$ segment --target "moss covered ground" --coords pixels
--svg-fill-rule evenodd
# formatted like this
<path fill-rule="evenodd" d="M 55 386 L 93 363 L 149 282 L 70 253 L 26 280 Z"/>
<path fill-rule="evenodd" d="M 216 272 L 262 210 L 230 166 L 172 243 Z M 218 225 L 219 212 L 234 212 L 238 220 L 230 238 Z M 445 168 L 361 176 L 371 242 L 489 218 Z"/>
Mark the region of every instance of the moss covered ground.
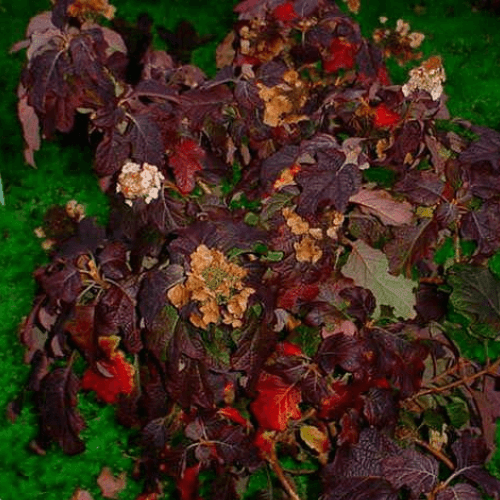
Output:
<path fill-rule="evenodd" d="M 91 170 L 91 153 L 89 147 L 75 145 L 62 138 L 44 144 L 36 156 L 37 170 L 23 163 L 21 130 L 16 115 L 16 86 L 25 57 L 23 52 L 11 55 L 7 52 L 12 44 L 22 38 L 30 17 L 51 7 L 48 0 L 0 0 L 0 66 L 0 87 L 3 97 L 0 101 L 0 171 L 4 188 L 5 206 L 0 206 L 0 389 L 0 500 L 69 500 L 77 487 L 88 489 L 96 500 L 102 499 L 95 479 L 104 465 L 118 473 L 123 470 L 130 472 L 136 450 L 130 444 L 133 434 L 114 423 L 113 408 L 99 405 L 92 394 L 81 397 L 78 406 L 88 425 L 83 434 L 88 449 L 81 456 L 67 458 L 54 446 L 44 457 L 35 454 L 27 447 L 36 434 L 36 417 L 30 404 L 26 404 L 20 417 L 12 424 L 5 417 L 5 407 L 27 380 L 28 367 L 22 364 L 23 350 L 18 341 L 17 332 L 20 321 L 29 311 L 36 291 L 32 271 L 49 260 L 34 233 L 49 206 L 75 199 L 86 206 L 87 213 L 106 221 L 107 200 L 100 191 Z M 410 23 L 412 30 L 424 33 L 426 37 L 422 47 L 425 56 L 441 55 L 447 75 L 446 92 L 449 96 L 448 107 L 451 114 L 500 131 L 500 16 L 484 10 L 475 11 L 467 0 L 402 1 L 398 0 L 364 0 L 357 18 L 366 37 L 379 25 L 378 16 L 387 16 L 392 27 L 399 17 Z M 156 23 L 172 29 L 180 19 L 189 19 L 201 34 L 215 34 L 213 42 L 195 52 L 192 60 L 210 75 L 215 73 L 214 49 L 233 23 L 232 6 L 237 2 L 225 0 L 115 0 L 118 15 L 132 22 L 140 12 L 148 12 Z M 390 64 L 391 75 L 395 83 L 404 83 L 409 68 Z M 134 499 L 141 488 L 141 484 L 129 479 L 127 488 L 119 495 L 123 499 Z M 496 453 L 490 467 L 500 479 L 500 454 Z"/>

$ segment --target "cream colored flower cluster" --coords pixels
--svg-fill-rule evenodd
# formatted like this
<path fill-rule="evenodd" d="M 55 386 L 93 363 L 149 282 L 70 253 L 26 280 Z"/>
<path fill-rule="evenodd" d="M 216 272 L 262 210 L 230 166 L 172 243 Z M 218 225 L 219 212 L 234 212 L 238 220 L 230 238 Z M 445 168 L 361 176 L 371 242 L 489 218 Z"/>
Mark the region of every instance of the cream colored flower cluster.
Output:
<path fill-rule="evenodd" d="M 140 165 L 131 161 L 127 161 L 121 170 L 116 187 L 117 194 L 121 192 L 126 199 L 125 203 L 132 207 L 133 200 L 143 197 L 148 205 L 154 199 L 158 198 L 164 176 L 159 172 L 157 167 L 146 163 Z"/>
<path fill-rule="evenodd" d="M 242 326 L 242 319 L 248 304 L 248 298 L 256 291 L 249 287 L 245 287 L 242 281 L 247 274 L 246 270 L 235 264 L 228 262 L 223 253 L 216 249 L 210 249 L 202 243 L 191 255 L 190 271 L 187 279 L 184 283 L 178 284 L 168 290 L 167 295 L 169 299 L 175 307 L 181 308 L 190 301 L 195 301 L 199 304 L 198 309 L 201 314 L 194 313 L 190 315 L 190 320 L 195 326 L 206 329 L 210 323 L 218 324 L 222 316 L 223 323 L 228 324 L 235 328 Z"/>
<path fill-rule="evenodd" d="M 443 92 L 443 86 L 442 84 L 446 78 L 444 69 L 442 65 L 441 58 L 437 56 L 433 56 L 418 67 L 411 70 L 409 74 L 410 76 L 410 80 L 402 86 L 402 91 L 406 98 L 412 93 L 417 90 L 427 91 L 431 96 L 431 98 L 435 101 L 439 99 Z"/>

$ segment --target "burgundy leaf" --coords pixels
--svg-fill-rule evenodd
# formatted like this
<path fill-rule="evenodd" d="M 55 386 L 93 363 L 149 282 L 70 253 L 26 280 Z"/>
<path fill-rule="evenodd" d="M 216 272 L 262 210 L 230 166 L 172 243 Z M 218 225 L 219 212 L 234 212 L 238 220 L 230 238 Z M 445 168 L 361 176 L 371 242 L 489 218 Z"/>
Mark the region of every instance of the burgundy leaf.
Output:
<path fill-rule="evenodd" d="M 417 225 L 396 227 L 393 230 L 394 237 L 384 247 L 384 251 L 389 260 L 389 271 L 391 274 L 398 275 L 403 272 L 406 277 L 411 278 L 412 274 L 412 266 L 421 260 L 429 258 L 437 242 L 438 234 L 438 223 L 433 219 L 425 219 L 420 221 Z"/>
<path fill-rule="evenodd" d="M 88 361 L 93 363 L 97 356 L 98 347 L 97 330 L 95 326 L 95 305 L 90 304 L 88 305 L 75 305 L 70 319 L 65 324 L 65 329 L 69 334 L 71 339 L 79 350 Z"/>
<path fill-rule="evenodd" d="M 77 454 L 83 452 L 85 448 L 83 441 L 79 438 L 79 434 L 85 425 L 81 416 L 75 409 L 77 402 L 76 396 L 80 386 L 80 381 L 69 366 L 64 368 L 56 368 L 42 379 L 38 396 L 38 405 L 40 413 L 40 435 L 38 440 L 42 448 L 46 448 L 51 441 L 58 443 L 66 454 Z"/>
<path fill-rule="evenodd" d="M 173 169 L 177 185 L 182 194 L 188 194 L 195 188 L 195 174 L 204 168 L 202 161 L 206 155 L 204 149 L 191 139 L 183 138 L 175 147 L 174 151 L 169 157 L 169 162 Z"/>
<path fill-rule="evenodd" d="M 373 313 L 376 306 L 375 299 L 372 292 L 370 290 L 358 286 L 341 290 L 339 294 L 341 298 L 346 300 L 350 303 L 346 313 L 364 323 L 368 320 Z"/>
<path fill-rule="evenodd" d="M 179 112 L 182 117 L 186 117 L 192 122 L 191 125 L 194 129 L 201 127 L 207 114 L 218 113 L 223 104 L 230 103 L 233 97 L 231 92 L 227 86 L 223 85 L 218 85 L 210 88 L 201 88 L 193 89 L 183 93 L 180 97 L 180 105 Z"/>

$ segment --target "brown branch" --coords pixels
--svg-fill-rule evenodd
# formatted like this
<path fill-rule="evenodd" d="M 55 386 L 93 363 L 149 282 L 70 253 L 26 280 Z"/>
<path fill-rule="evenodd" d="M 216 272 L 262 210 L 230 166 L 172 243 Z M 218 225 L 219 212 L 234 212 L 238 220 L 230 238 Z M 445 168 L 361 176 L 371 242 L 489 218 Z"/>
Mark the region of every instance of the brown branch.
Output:
<path fill-rule="evenodd" d="M 433 447 L 428 443 L 422 440 L 414 439 L 414 442 L 427 450 L 432 454 L 439 460 L 443 462 L 450 470 L 455 470 L 455 466 L 451 460 L 451 459 L 439 450 Z"/>
<path fill-rule="evenodd" d="M 500 358 L 493 363 L 488 366 L 484 369 L 474 374 L 458 380 L 454 382 L 441 387 L 437 387 L 423 390 L 412 396 L 408 399 L 412 400 L 424 395 L 431 394 L 441 393 L 462 385 L 468 385 L 476 379 L 486 375 L 490 375 L 494 373 L 500 365 Z"/>
<path fill-rule="evenodd" d="M 273 471 L 276 475 L 289 496 L 293 500 L 301 500 L 295 490 L 286 477 L 284 472 L 278 460 L 275 452 L 273 452 L 269 458 L 268 461 Z"/>

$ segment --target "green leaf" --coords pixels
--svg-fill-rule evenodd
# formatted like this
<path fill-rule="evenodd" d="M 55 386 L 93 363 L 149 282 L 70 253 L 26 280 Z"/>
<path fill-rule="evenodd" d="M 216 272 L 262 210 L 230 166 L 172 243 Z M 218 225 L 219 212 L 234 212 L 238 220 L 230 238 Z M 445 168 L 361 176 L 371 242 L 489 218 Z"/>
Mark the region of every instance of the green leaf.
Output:
<path fill-rule="evenodd" d="M 280 251 L 269 251 L 265 257 L 264 260 L 274 262 L 278 262 L 282 260 L 284 255 L 284 252 Z"/>
<path fill-rule="evenodd" d="M 448 281 L 453 288 L 453 291 L 450 297 L 450 301 L 456 312 L 463 315 L 468 318 L 473 322 L 484 323 L 500 329 L 500 281 L 488 268 L 478 267 L 466 264 L 458 264 L 449 269 Z"/>
<path fill-rule="evenodd" d="M 385 254 L 381 251 L 371 247 L 361 240 L 357 240 L 352 246 L 352 250 L 346 263 L 342 269 L 343 275 L 354 280 L 357 285 L 371 290 L 377 301 L 377 306 L 374 316 L 376 318 L 380 317 L 381 305 L 393 307 L 395 316 L 407 319 L 413 318 L 416 313 L 414 307 L 416 303 L 416 298 L 413 290 L 417 285 L 417 283 L 402 276 L 394 276 L 388 273 L 388 260 Z"/>
<path fill-rule="evenodd" d="M 423 422 L 430 428 L 441 432 L 442 427 L 445 422 L 443 415 L 438 411 L 434 409 L 429 409 L 424 410 L 423 418 Z"/>
<path fill-rule="evenodd" d="M 434 257 L 434 261 L 436 264 L 443 265 L 449 260 L 454 258 L 455 252 L 452 238 L 448 237 L 444 242 L 435 252 Z"/>
<path fill-rule="evenodd" d="M 489 259 L 488 264 L 488 266 L 491 272 L 498 278 L 500 278 L 500 251 L 496 253 Z"/>
<path fill-rule="evenodd" d="M 452 426 L 458 429 L 468 423 L 470 418 L 469 410 L 466 402 L 461 398 L 457 396 L 453 396 L 449 399 L 452 401 L 445 406 L 446 411 L 449 418 Z"/>
<path fill-rule="evenodd" d="M 244 218 L 244 222 L 249 225 L 251 226 L 255 226 L 258 224 L 259 220 L 259 216 L 256 214 L 252 212 L 248 212 L 245 216 Z"/>

